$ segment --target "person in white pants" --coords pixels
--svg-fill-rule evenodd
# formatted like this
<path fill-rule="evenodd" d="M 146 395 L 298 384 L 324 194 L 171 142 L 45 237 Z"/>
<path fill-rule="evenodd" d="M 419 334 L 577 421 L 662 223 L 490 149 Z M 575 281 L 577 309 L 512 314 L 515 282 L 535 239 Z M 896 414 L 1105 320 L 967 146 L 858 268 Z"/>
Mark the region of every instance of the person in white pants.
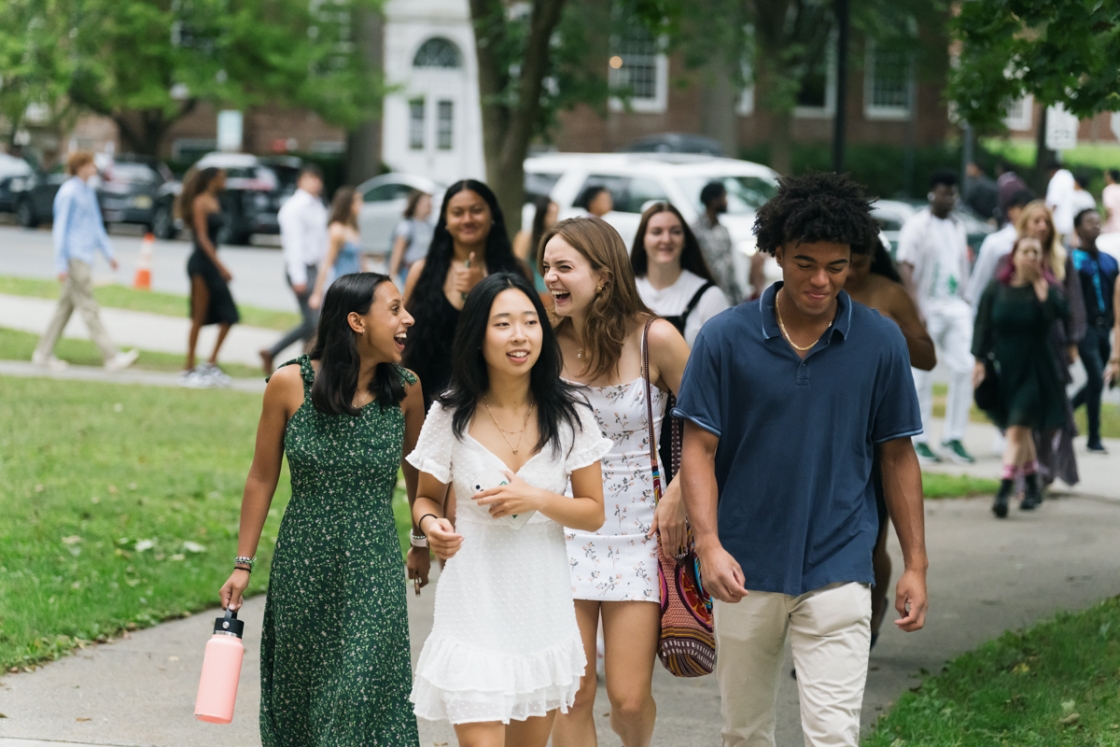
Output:
<path fill-rule="evenodd" d="M 969 463 L 975 461 L 963 445 L 973 394 L 971 381 L 974 359 L 971 354 L 973 314 L 965 295 L 969 278 L 969 252 L 964 224 L 951 214 L 958 197 L 956 174 L 944 169 L 935 173 L 930 180 L 929 205 L 906 222 L 900 235 L 897 257 L 905 284 L 921 311 L 928 331 L 936 346 L 937 357 L 949 370 L 949 387 L 944 430 L 941 444 L 947 456 L 956 462 Z M 933 409 L 933 373 L 913 369 L 924 432 L 915 438 L 915 450 L 920 460 L 927 462 L 940 462 L 942 457 L 930 448 L 928 441 Z"/>

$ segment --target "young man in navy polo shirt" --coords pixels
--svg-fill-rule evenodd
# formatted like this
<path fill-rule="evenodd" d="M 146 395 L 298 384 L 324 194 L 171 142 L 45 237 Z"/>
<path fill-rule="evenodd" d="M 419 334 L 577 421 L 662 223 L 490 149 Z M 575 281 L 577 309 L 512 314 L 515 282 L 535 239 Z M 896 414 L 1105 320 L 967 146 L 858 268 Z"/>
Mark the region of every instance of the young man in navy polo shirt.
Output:
<path fill-rule="evenodd" d="M 896 587 L 897 626 L 908 632 L 923 627 L 927 607 L 923 504 L 920 469 L 911 439 L 922 427 L 906 344 L 896 323 L 851 300 L 843 290 L 852 252 L 868 251 L 878 239 L 862 189 L 845 175 L 814 174 L 782 181 L 778 194 L 759 211 L 755 226 L 759 249 L 775 255 L 784 277 L 758 300 L 731 309 L 709 321 L 699 333 L 686 369 L 675 415 L 686 419 L 681 471 L 683 491 L 706 586 L 716 600 L 717 674 L 722 699 L 723 747 L 774 747 L 774 707 L 786 636 L 790 636 L 797 673 L 806 746 L 858 745 L 861 707 L 870 643 L 872 552 L 878 528 L 871 465 L 878 454 L 887 503 L 902 547 L 905 569 Z"/>

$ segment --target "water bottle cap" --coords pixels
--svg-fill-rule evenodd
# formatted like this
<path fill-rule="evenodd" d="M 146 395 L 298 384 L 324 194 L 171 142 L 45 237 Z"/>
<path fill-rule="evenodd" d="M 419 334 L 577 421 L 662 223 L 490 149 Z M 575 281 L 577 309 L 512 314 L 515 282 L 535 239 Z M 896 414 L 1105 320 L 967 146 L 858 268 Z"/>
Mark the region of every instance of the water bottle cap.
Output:
<path fill-rule="evenodd" d="M 239 639 L 243 637 L 244 627 L 244 622 L 237 619 L 237 612 L 226 609 L 223 617 L 220 617 L 215 620 L 214 631 L 215 634 L 222 634 L 235 636 Z"/>

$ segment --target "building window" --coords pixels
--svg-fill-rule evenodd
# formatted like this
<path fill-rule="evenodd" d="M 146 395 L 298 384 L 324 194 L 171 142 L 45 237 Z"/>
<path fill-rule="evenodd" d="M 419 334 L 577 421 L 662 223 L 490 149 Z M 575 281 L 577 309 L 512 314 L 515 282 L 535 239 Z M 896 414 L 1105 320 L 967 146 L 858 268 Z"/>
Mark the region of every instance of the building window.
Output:
<path fill-rule="evenodd" d="M 1028 94 L 1014 101 L 1009 105 L 1007 112 L 1004 118 L 1004 122 L 1008 129 L 1014 131 L 1030 131 L 1033 123 L 1033 119 L 1034 103 L 1032 95 Z"/>
<path fill-rule="evenodd" d="M 837 74 L 836 67 L 836 35 L 833 31 L 824 38 L 824 49 L 818 49 L 816 53 L 807 54 L 802 69 L 799 90 L 797 94 L 794 116 L 804 118 L 828 118 L 834 115 Z"/>
<path fill-rule="evenodd" d="M 910 117 L 911 99 L 913 92 L 913 65 L 912 56 L 905 50 L 878 47 L 873 40 L 869 39 L 866 48 L 864 78 L 864 91 L 865 113 L 868 119 L 906 119 Z"/>
<path fill-rule="evenodd" d="M 409 100 L 409 147 L 413 150 L 424 150 L 425 110 L 425 100 L 421 97 Z"/>
<path fill-rule="evenodd" d="M 612 109 L 621 110 L 628 104 L 634 111 L 655 112 L 664 111 L 667 97 L 667 59 L 660 51 L 660 44 L 649 31 L 639 25 L 631 23 L 625 26 L 624 30 L 610 37 L 609 79 L 610 87 L 620 95 L 611 101 Z"/>
<path fill-rule="evenodd" d="M 453 150 L 453 135 L 454 113 L 453 102 L 448 100 L 440 100 L 438 104 L 437 129 L 437 147 L 441 150 Z"/>
<path fill-rule="evenodd" d="M 433 37 L 424 42 L 417 51 L 414 57 L 413 66 L 419 68 L 457 69 L 462 67 L 462 56 L 458 47 L 451 41 L 443 37 Z"/>

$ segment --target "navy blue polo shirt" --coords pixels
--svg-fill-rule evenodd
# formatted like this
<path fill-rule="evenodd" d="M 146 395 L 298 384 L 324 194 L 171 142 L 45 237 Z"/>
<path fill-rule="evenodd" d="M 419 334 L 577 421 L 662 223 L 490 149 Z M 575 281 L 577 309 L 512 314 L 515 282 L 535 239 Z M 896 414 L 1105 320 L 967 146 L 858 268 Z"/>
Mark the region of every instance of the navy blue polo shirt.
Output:
<path fill-rule="evenodd" d="M 872 555 L 878 524 L 871 470 L 876 444 L 921 433 L 922 424 L 905 341 L 896 324 L 840 292 L 835 323 L 802 361 L 782 336 L 773 313 L 779 283 L 770 287 L 758 301 L 741 304 L 711 319 L 699 332 L 685 371 L 675 414 L 720 437 L 714 464 L 719 491 L 718 531 L 721 544 L 742 565 L 747 589 L 797 596 L 836 582 L 873 582 Z"/>

